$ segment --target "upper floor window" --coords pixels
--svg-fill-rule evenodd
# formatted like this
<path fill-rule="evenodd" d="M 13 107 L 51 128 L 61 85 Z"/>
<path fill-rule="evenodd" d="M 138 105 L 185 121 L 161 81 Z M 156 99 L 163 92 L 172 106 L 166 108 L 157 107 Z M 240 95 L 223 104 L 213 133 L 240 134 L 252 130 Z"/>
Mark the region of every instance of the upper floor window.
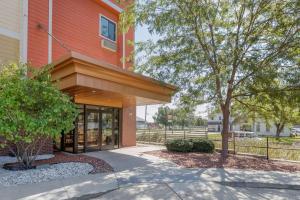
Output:
<path fill-rule="evenodd" d="M 100 21 L 100 32 L 102 36 L 110 40 L 115 42 L 116 40 L 116 23 L 110 20 L 103 16 L 101 16 Z"/>

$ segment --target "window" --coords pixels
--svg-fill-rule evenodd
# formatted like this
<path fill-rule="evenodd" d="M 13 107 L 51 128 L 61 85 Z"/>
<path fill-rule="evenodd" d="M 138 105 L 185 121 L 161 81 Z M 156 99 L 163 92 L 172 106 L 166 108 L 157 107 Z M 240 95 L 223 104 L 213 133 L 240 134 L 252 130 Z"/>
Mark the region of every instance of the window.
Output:
<path fill-rule="evenodd" d="M 113 22 L 106 18 L 102 16 L 101 15 L 100 24 L 100 32 L 102 36 L 110 40 L 115 42 L 116 40 L 116 23 Z"/>

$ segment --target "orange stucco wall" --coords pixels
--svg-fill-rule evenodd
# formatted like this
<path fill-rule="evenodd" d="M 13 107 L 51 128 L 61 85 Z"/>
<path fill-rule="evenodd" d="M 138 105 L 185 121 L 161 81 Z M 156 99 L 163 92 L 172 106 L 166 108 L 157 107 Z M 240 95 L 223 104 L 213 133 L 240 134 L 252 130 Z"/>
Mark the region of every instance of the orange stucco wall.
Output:
<path fill-rule="evenodd" d="M 99 31 L 99 16 L 102 15 L 118 23 L 119 19 L 118 13 L 104 4 L 94 0 L 53 0 L 52 35 L 60 41 L 61 45 L 54 39 L 52 39 L 52 61 L 54 61 L 68 53 L 68 49 L 121 67 L 122 65 L 121 61 L 123 49 L 122 33 L 118 32 L 117 37 L 117 53 L 101 47 L 101 38 Z M 48 36 L 46 32 L 36 27 L 38 23 L 42 24 L 45 29 L 48 30 L 48 0 L 29 0 L 29 8 L 28 59 L 32 64 L 34 66 L 41 66 L 47 64 L 48 60 Z M 134 40 L 134 31 L 132 28 L 126 35 L 126 41 L 130 40 Z M 131 45 L 126 45 L 126 56 L 129 56 L 133 49 Z M 125 64 L 127 68 L 133 64 L 129 62 Z M 61 44 L 63 44 L 67 48 L 63 48 Z"/>
<path fill-rule="evenodd" d="M 121 145 L 124 147 L 131 146 L 135 146 L 136 144 L 136 102 L 134 98 L 127 98 L 123 100 L 122 121 L 123 119 L 122 130 Z"/>
<path fill-rule="evenodd" d="M 118 13 L 108 6 L 103 3 L 99 0 L 53 0 L 52 34 L 56 39 L 52 38 L 52 62 L 68 53 L 69 50 L 77 52 L 106 62 L 117 66 L 122 67 L 121 59 L 123 54 L 123 47 L 122 34 L 118 31 L 117 40 L 117 52 L 113 52 L 101 47 L 101 38 L 99 31 L 99 16 L 102 15 L 118 23 L 119 18 Z M 48 36 L 47 32 L 49 23 L 48 15 L 49 16 L 48 10 L 49 0 L 29 0 L 28 21 L 28 62 L 35 67 L 41 67 L 48 63 Z M 136 143 L 136 103 L 134 99 L 126 99 L 124 102 L 122 116 L 123 120 L 122 131 L 123 129 L 121 146 L 134 146 Z M 126 41 L 130 40 L 134 41 L 134 29 L 132 28 L 126 35 Z M 126 56 L 130 55 L 133 49 L 131 45 L 126 45 Z M 133 65 L 130 61 L 125 64 L 127 68 Z M 38 24 L 42 25 L 43 29 L 38 28 Z M 115 3 L 117 1 L 111 0 Z M 66 47 L 65 49 L 61 44 Z"/>
<path fill-rule="evenodd" d="M 48 60 L 48 34 L 45 32 L 37 28 L 38 23 L 42 24 L 45 28 L 48 28 L 48 0 L 29 0 L 28 3 L 28 62 L 34 66 L 37 67 L 47 64 Z"/>

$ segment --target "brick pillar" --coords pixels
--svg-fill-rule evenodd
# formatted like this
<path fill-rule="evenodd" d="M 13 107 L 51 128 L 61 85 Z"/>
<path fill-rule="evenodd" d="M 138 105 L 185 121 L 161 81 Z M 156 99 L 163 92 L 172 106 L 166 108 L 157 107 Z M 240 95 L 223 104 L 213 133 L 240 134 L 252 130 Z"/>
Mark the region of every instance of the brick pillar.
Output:
<path fill-rule="evenodd" d="M 122 139 L 121 146 L 124 147 L 131 146 L 135 146 L 136 144 L 136 102 L 135 98 L 126 98 L 123 100 L 122 117 Z"/>

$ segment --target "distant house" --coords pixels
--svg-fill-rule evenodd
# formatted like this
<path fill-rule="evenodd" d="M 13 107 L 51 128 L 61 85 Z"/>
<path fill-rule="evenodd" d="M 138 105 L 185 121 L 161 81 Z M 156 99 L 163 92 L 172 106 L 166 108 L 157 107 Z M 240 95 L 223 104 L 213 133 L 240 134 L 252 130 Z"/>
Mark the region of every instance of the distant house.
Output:
<path fill-rule="evenodd" d="M 272 123 L 269 124 L 265 122 L 265 120 L 257 118 L 254 121 L 246 118 L 244 119 L 235 119 L 230 117 L 230 131 L 243 131 L 252 132 L 256 135 L 261 136 L 275 136 L 276 132 L 276 128 L 274 124 Z M 214 114 L 210 114 L 208 120 L 208 131 L 213 132 L 221 132 L 222 130 L 222 121 L 223 117 L 221 113 L 218 113 Z M 280 136 L 290 136 L 291 132 L 291 130 L 287 127 L 286 126 L 282 132 L 281 132 Z"/>
<path fill-rule="evenodd" d="M 221 113 L 217 113 L 215 114 L 210 114 L 207 122 L 208 127 L 208 131 L 211 132 L 221 132 L 222 130 L 222 121 L 223 117 Z M 230 118 L 230 129 L 231 131 L 233 127 L 232 126 L 233 120 L 234 119 Z"/>
<path fill-rule="evenodd" d="M 147 128 L 147 124 L 143 118 L 136 116 L 136 128 L 139 129 L 143 129 Z"/>

